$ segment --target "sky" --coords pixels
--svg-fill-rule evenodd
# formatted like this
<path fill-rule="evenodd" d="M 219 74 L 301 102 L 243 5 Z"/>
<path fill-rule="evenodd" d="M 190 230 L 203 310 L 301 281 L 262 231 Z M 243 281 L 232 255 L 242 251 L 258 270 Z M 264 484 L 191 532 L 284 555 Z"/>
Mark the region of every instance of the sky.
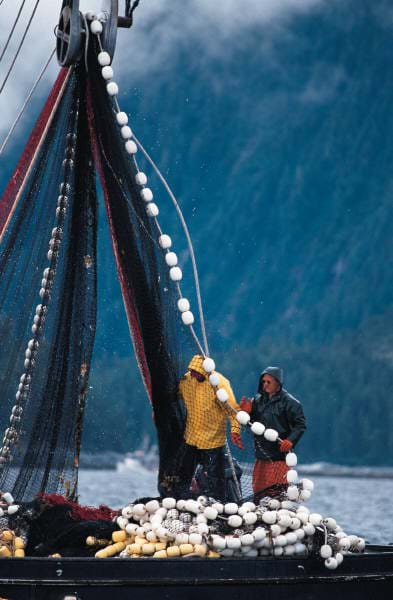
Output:
<path fill-rule="evenodd" d="M 288 26 L 294 16 L 316 10 L 328 0 L 227 0 L 142 0 L 134 14 L 134 26 L 132 30 L 120 30 L 114 66 L 119 84 L 122 78 L 132 75 L 135 81 L 150 75 L 155 76 L 171 58 L 171 53 L 184 44 L 192 44 L 197 40 L 202 42 L 203 51 L 209 54 L 224 53 L 229 46 L 241 45 L 250 28 L 261 27 L 271 36 L 280 33 Z M 57 23 L 61 2 L 52 0 L 41 0 L 34 19 L 14 68 L 0 97 L 0 145 L 21 108 L 26 97 L 55 45 L 54 28 Z M 36 0 L 27 0 L 11 42 L 0 64 L 0 79 L 2 83 L 12 60 Z M 27 109 L 28 116 L 36 115 L 58 72 L 58 65 L 54 57 Z M 4 0 L 0 7 L 1 28 L 0 33 L 0 55 L 22 1 Z M 80 9 L 84 12 L 88 10 L 100 10 L 104 3 L 91 0 L 81 0 Z M 27 121 L 25 117 L 18 126 L 14 136 L 22 137 L 26 134 L 22 128 Z M 0 159 L 0 163 L 10 157 L 12 150 L 12 142 Z M 124 9 L 124 2 L 119 2 L 121 15 Z"/>

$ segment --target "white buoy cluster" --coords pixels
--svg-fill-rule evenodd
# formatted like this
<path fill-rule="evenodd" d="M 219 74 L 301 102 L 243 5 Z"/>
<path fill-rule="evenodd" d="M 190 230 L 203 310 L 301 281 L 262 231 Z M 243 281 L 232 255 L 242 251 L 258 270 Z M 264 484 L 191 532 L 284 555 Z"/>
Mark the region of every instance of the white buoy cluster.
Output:
<path fill-rule="evenodd" d="M 135 157 L 138 150 L 137 144 L 135 143 L 127 114 L 121 110 L 118 102 L 119 86 L 113 79 L 114 73 L 111 63 L 111 58 L 108 52 L 101 50 L 96 57 L 101 68 L 101 74 L 106 83 L 106 90 L 109 96 L 113 97 L 116 114 L 116 120 L 120 130 L 121 137 L 124 141 L 125 151 L 133 158 L 136 169 L 135 182 L 140 188 L 140 196 L 146 204 L 146 212 L 148 216 L 155 220 L 160 235 L 158 239 L 159 246 L 164 252 L 164 258 L 169 270 L 169 277 L 176 284 L 179 297 L 177 303 L 182 322 L 187 326 L 192 326 L 195 320 L 194 315 L 191 309 L 189 300 L 183 297 L 179 283 L 183 277 L 182 269 L 178 266 L 178 256 L 172 249 L 172 240 L 170 236 L 162 232 L 157 218 L 159 214 L 159 206 L 153 201 L 154 195 L 148 184 L 147 174 L 139 170 Z M 97 16 L 92 13 L 87 13 L 86 17 L 90 22 L 90 32 L 97 37 L 101 48 L 101 42 L 100 35 L 104 29 L 99 15 Z M 106 20 L 103 15 L 102 20 Z"/>
<path fill-rule="evenodd" d="M 8 516 L 12 516 L 16 514 L 19 510 L 19 505 L 15 501 L 11 493 L 9 492 L 3 492 L 5 493 L 0 492 L 0 518 Z"/>
<path fill-rule="evenodd" d="M 39 294 L 41 301 L 36 307 L 31 328 L 32 338 L 28 341 L 25 353 L 24 370 L 20 378 L 18 387 L 15 397 L 15 404 L 11 410 L 10 425 L 5 431 L 0 452 L 0 471 L 12 459 L 11 447 L 18 442 L 20 425 L 25 406 L 29 396 L 32 374 L 36 361 L 36 357 L 39 347 L 39 341 L 47 312 L 54 280 L 61 242 L 65 217 L 67 212 L 68 197 L 71 187 L 67 181 L 74 164 L 76 133 L 67 133 L 66 140 L 65 156 L 62 164 L 64 172 L 64 181 L 60 183 L 54 224 L 48 246 L 47 257 L 49 264 L 43 271 Z"/>
<path fill-rule="evenodd" d="M 347 535 L 333 518 L 310 512 L 306 507 L 287 500 L 280 501 L 274 498 L 264 497 L 257 507 L 252 501 L 239 504 L 234 502 L 222 503 L 201 495 L 198 499 L 180 500 L 170 498 L 126 505 L 116 519 L 120 531 L 112 537 L 119 555 L 123 557 L 151 556 L 157 558 L 176 557 L 194 554 L 201 556 L 246 557 L 270 556 L 279 557 L 319 555 L 328 569 L 335 569 L 342 561 L 345 554 L 364 551 L 365 541 L 355 535 Z M 101 557 L 116 555 L 114 547 L 99 551 Z M 318 545 L 317 539 L 324 541 Z"/>

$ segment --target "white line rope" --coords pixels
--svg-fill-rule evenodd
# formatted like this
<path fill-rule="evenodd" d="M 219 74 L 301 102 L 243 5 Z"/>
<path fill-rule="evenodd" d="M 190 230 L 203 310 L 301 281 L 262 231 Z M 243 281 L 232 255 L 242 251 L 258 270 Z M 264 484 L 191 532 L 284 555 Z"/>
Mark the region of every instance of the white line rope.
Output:
<path fill-rule="evenodd" d="M 200 288 L 199 279 L 195 256 L 192 242 L 187 225 L 186 223 L 180 207 L 173 193 L 166 180 L 153 160 L 133 132 L 133 138 L 146 158 L 153 168 L 164 186 L 176 209 L 186 237 L 190 253 L 194 276 L 198 307 L 204 347 L 205 347 L 205 355 L 209 357 L 209 350 L 207 337 Z"/>
<path fill-rule="evenodd" d="M 19 113 L 11 127 L 9 131 L 0 148 L 0 156 L 1 156 L 10 138 L 19 122 L 37 86 L 44 74 L 55 53 L 55 48 L 51 53 L 47 61 L 44 66 L 25 100 L 23 105 Z"/>
<path fill-rule="evenodd" d="M 142 219 L 140 218 L 124 190 L 122 183 L 117 176 L 109 160 L 106 155 L 104 150 L 101 145 L 101 151 L 108 168 L 111 170 L 113 176 L 118 183 L 122 194 L 127 205 L 133 213 L 138 221 L 141 227 L 155 246 L 160 247 L 157 241 L 146 228 Z M 200 341 L 199 340 L 192 324 L 190 327 L 190 331 L 200 354 L 205 355 L 205 352 Z M 176 286 L 179 298 L 183 297 L 180 285 L 177 281 Z M 154 219 L 154 220 L 160 235 L 163 233 L 157 218 Z M 133 158 L 134 164 L 139 172 L 139 167 L 134 156 Z M 118 108 L 118 112 L 120 112 L 120 108 L 116 99 L 115 104 Z"/>
<path fill-rule="evenodd" d="M 23 0 L 18 12 L 15 20 L 5 44 L 0 56 L 0 62 L 1 62 L 11 40 L 17 24 L 22 11 L 25 4 L 26 0 Z"/>
<path fill-rule="evenodd" d="M 36 2 L 31 15 L 28 22 L 23 35 L 16 52 L 10 66 L 5 78 L 1 86 L 0 91 L 0 95 L 3 90 L 12 71 L 23 44 L 32 22 L 36 12 L 40 0 L 36 0 Z"/>

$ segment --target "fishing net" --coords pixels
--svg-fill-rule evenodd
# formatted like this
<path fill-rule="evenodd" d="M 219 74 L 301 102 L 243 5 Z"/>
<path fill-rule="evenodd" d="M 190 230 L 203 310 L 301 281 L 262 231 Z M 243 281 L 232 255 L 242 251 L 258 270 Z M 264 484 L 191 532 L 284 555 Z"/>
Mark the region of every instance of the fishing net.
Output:
<path fill-rule="evenodd" d="M 93 53 L 90 57 L 88 90 L 89 124 L 94 154 L 104 195 L 116 265 L 129 326 L 138 363 L 153 410 L 157 432 L 160 460 L 158 487 L 162 494 L 173 493 L 177 475 L 179 449 L 183 446 L 184 412 L 178 396 L 178 383 L 185 370 L 194 345 L 189 329 L 182 322 L 178 315 L 177 303 L 177 286 L 170 278 L 163 250 L 158 243 L 161 233 L 157 220 L 149 216 L 141 192 L 143 186 L 138 181 L 139 167 L 134 157 L 127 154 L 116 120 L 116 110 L 114 102 L 106 92 L 105 83 L 98 68 L 96 57 Z"/>
<path fill-rule="evenodd" d="M 18 512 L 13 516 L 6 519 L 5 529 L 16 532 L 26 541 L 24 548 L 27 556 L 47 556 L 58 553 L 62 556 L 91 556 L 102 546 L 108 544 L 113 532 L 117 528 L 113 520 L 117 512 L 103 505 L 98 508 L 88 507 L 70 501 L 61 496 L 40 494 L 37 498 L 30 502 L 22 503 Z"/>
<path fill-rule="evenodd" d="M 13 178 L 23 173 L 20 184 L 6 191 L 8 213 L 2 239 L 0 259 L 0 334 L 2 342 L 0 373 L 3 399 L 0 409 L 1 422 L 5 431 L 0 455 L 1 463 L 0 488 L 13 491 L 18 500 L 31 499 L 36 493 L 44 490 L 72 494 L 76 491 L 78 458 L 84 402 L 95 328 L 96 284 L 96 204 L 94 174 L 89 147 L 84 105 L 84 97 L 80 94 L 82 75 L 77 69 L 68 74 L 66 83 L 52 108 L 45 107 L 30 140 L 40 140 L 49 120 L 50 124 L 43 143 L 37 143 L 35 154 L 30 157 L 27 148 Z"/>

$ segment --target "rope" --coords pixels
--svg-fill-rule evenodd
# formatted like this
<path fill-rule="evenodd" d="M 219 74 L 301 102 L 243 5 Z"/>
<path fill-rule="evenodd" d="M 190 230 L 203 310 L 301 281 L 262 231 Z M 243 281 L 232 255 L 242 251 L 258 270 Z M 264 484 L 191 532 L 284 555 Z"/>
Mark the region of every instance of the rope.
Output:
<path fill-rule="evenodd" d="M 12 71 L 15 63 L 22 47 L 27 34 L 29 30 L 31 24 L 34 17 L 40 0 L 36 0 L 36 2 L 29 20 L 15 55 L 0 89 L 0 94 L 1 94 Z"/>
<path fill-rule="evenodd" d="M 11 40 L 17 24 L 22 11 L 25 4 L 26 0 L 23 0 L 18 12 L 15 20 L 5 44 L 1 54 L 0 57 L 0 62 L 1 62 L 9 44 Z"/>
<path fill-rule="evenodd" d="M 204 347 L 205 347 L 204 355 L 209 356 L 209 350 L 207 338 L 202 302 L 196 261 L 192 243 L 188 228 L 183 216 L 181 209 L 175 197 L 166 180 L 153 160 L 133 133 L 135 141 L 146 158 L 151 165 L 161 181 L 173 203 L 177 212 L 185 234 L 187 241 L 191 258 L 194 276 L 196 291 L 199 314 L 201 326 Z"/>
<path fill-rule="evenodd" d="M 129 208 L 134 214 L 144 232 L 150 239 L 154 245 L 158 247 L 158 243 L 156 239 L 152 237 L 152 236 L 146 228 L 142 219 L 138 215 L 135 209 L 129 199 L 127 195 L 124 191 L 122 185 L 113 169 L 109 160 L 106 156 L 105 152 L 101 144 L 101 151 L 104 159 L 108 167 L 111 171 L 113 176 L 119 184 L 120 189 L 127 204 Z M 199 352 L 205 356 L 205 352 L 197 336 L 193 326 L 191 324 L 190 330 Z M 155 217 L 155 222 L 160 235 L 163 233 L 161 229 L 160 225 L 157 219 Z M 183 297 L 179 283 L 176 284 L 179 297 Z M 120 112 L 120 108 L 116 99 L 115 98 L 115 103 L 119 112 Z M 135 158 L 133 158 L 136 167 L 139 171 L 139 169 L 137 162 Z"/>
<path fill-rule="evenodd" d="M 86 14 L 83 13 L 82 16 L 84 21 L 85 29 L 85 40 L 84 59 L 86 72 L 88 72 L 88 50 L 89 44 L 90 30 L 89 25 L 87 21 Z"/>
<path fill-rule="evenodd" d="M 51 53 L 47 61 L 44 66 L 25 100 L 23 105 L 19 113 L 11 127 L 9 131 L 0 148 L 0 156 L 1 156 L 11 136 L 19 122 L 37 86 L 44 74 L 55 52 L 55 48 Z"/>

